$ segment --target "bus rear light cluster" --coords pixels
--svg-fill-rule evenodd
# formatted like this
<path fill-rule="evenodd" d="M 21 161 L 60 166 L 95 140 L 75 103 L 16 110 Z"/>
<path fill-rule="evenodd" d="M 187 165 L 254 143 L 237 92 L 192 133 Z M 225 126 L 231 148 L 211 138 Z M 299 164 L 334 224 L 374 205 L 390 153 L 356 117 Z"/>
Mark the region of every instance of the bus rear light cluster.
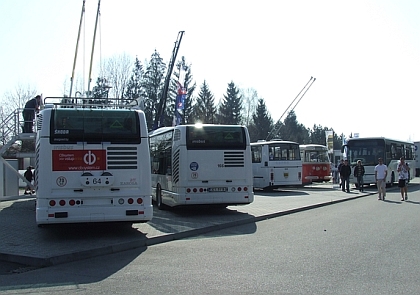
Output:
<path fill-rule="evenodd" d="M 127 199 L 127 203 L 130 205 L 131 205 L 135 203 L 139 204 L 139 205 L 143 203 L 143 199 L 141 198 L 136 198 L 138 199 L 132 198 L 131 197 Z M 118 204 L 123 205 L 125 202 L 124 198 L 120 198 L 119 200 L 118 198 Z"/>

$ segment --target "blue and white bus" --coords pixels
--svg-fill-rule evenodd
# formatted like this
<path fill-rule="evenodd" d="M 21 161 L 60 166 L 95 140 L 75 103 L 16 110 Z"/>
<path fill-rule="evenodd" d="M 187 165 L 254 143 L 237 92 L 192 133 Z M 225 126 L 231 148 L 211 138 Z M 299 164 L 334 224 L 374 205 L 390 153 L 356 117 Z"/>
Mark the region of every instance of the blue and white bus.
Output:
<path fill-rule="evenodd" d="M 163 127 L 149 133 L 152 180 L 152 196 L 159 209 L 163 209 L 167 206 L 172 207 L 186 205 L 215 205 L 225 207 L 229 205 L 243 205 L 252 203 L 254 199 L 252 180 L 251 156 L 249 135 L 246 127 L 237 125 L 224 125 L 199 124 L 195 125 L 182 125 L 171 127 Z"/>

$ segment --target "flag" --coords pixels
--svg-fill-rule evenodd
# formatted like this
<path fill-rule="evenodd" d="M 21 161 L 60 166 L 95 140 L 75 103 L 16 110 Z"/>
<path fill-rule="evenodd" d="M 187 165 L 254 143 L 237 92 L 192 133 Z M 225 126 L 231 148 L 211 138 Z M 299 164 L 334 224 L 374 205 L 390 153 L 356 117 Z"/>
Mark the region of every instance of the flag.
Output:
<path fill-rule="evenodd" d="M 333 131 L 325 131 L 326 135 L 326 144 L 328 151 L 328 153 L 332 154 L 333 152 Z"/>
<path fill-rule="evenodd" d="M 178 80 L 177 83 L 177 93 L 175 105 L 175 112 L 174 121 L 173 123 L 175 126 L 180 124 L 181 122 L 182 117 L 181 116 L 184 109 L 184 105 L 186 94 L 187 93 L 186 88 L 182 86 L 182 85 Z"/>

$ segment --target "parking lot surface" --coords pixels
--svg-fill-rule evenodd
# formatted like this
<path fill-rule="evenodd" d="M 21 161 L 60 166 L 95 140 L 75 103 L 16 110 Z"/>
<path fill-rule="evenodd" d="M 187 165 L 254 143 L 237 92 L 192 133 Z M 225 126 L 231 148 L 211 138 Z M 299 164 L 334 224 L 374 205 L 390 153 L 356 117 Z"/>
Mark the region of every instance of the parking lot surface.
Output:
<path fill-rule="evenodd" d="M 325 183 L 296 188 L 286 188 L 269 192 L 255 191 L 255 198 L 252 204 L 241 206 L 230 206 L 225 209 L 193 208 L 185 208 L 166 210 L 158 210 L 155 206 L 153 219 L 149 222 L 130 225 L 124 224 L 86 224 L 64 225 L 42 228 L 38 228 L 35 221 L 35 196 L 22 196 L 0 197 L 0 222 L 2 229 L 0 233 L 0 261 L 17 263 L 37 267 L 47 266 L 142 247 L 193 236 L 228 227 L 249 223 L 255 223 L 261 220 L 332 204 L 362 197 L 371 197 L 372 201 L 376 200 L 376 187 L 372 186 L 366 189 L 364 193 L 354 190 L 349 193 L 342 192 L 337 186 L 330 183 Z M 409 185 L 418 185 L 420 181 L 416 180 Z M 393 190 L 398 188 L 394 187 L 388 189 Z"/>

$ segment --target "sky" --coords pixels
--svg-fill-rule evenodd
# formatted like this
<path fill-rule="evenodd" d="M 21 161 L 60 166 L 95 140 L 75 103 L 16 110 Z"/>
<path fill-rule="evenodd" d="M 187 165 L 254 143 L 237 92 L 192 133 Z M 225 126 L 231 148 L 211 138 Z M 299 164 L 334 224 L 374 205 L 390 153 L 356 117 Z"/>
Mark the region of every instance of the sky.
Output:
<path fill-rule="evenodd" d="M 312 76 L 317 79 L 294 109 L 298 122 L 309 128 L 319 124 L 347 137 L 358 133 L 360 137 L 383 136 L 401 140 L 420 141 L 419 118 L 420 52 L 420 0 L 357 0 L 351 1 L 329 0 L 258 0 L 227 0 L 223 1 L 165 0 L 144 1 L 138 0 L 102 0 L 92 63 L 92 77 L 95 82 L 102 62 L 111 57 L 127 55 L 134 60 L 136 55 L 143 64 L 157 50 L 165 63 L 169 62 L 179 31 L 185 31 L 180 45 L 177 59 L 183 56 L 191 66 L 192 75 L 199 88 L 205 80 L 218 103 L 231 81 L 240 89 L 256 89 L 259 98 L 263 98 L 274 121 L 279 119 Z M 0 98 L 21 86 L 33 89 L 45 96 L 61 96 L 69 91 L 83 0 L 0 0 L 0 67 Z M 98 4 L 98 0 L 87 0 L 76 66 L 76 78 L 83 81 L 86 91 L 91 56 L 94 28 Z"/>

